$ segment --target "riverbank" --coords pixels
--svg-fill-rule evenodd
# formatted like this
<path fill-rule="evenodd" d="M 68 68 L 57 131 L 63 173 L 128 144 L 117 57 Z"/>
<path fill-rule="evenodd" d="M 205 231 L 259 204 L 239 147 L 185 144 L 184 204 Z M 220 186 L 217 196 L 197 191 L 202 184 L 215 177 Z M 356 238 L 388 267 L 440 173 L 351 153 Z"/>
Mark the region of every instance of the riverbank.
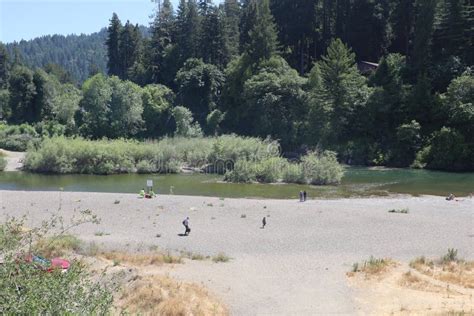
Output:
<path fill-rule="evenodd" d="M 348 285 L 345 273 L 349 271 L 353 263 L 368 259 L 372 255 L 376 257 L 389 257 L 405 263 L 421 255 L 438 258 L 450 248 L 458 248 L 460 258 L 474 259 L 473 241 L 474 199 L 463 199 L 458 202 L 447 202 L 441 197 L 428 196 L 325 200 L 313 200 L 303 203 L 291 200 L 223 199 L 209 197 L 163 196 L 150 200 L 138 199 L 135 194 L 102 193 L 0 191 L 0 217 L 28 215 L 30 225 L 38 224 L 60 208 L 59 213 L 67 219 L 79 210 L 90 209 L 103 220 L 99 225 L 85 225 L 72 232 L 81 239 L 109 249 L 146 250 L 152 247 L 173 251 L 185 251 L 212 256 L 222 252 L 232 258 L 229 262 L 217 264 L 209 261 L 193 261 L 170 270 L 170 275 L 179 279 L 202 284 L 218 295 L 235 315 L 265 314 L 304 314 L 357 313 L 360 307 L 355 299 L 357 290 Z M 181 222 L 186 216 L 190 216 L 191 236 L 183 237 L 177 235 L 184 232 Z M 388 213 L 393 209 L 408 209 L 408 214 Z M 268 220 L 265 229 L 260 228 L 263 216 Z"/>

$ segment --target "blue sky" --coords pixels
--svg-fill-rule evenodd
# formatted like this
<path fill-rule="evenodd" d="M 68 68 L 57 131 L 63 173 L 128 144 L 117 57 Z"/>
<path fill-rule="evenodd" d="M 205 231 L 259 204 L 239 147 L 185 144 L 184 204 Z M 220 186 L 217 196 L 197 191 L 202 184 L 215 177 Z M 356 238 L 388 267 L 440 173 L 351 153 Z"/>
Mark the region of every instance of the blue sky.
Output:
<path fill-rule="evenodd" d="M 133 23 L 148 25 L 155 4 L 148 0 L 59 0 L 0 0 L 0 41 L 7 43 L 23 39 L 27 40 L 38 36 L 52 34 L 78 34 L 83 33 L 87 34 L 95 32 L 108 25 L 112 12 L 116 12 L 123 23 L 128 19 Z M 172 0 L 175 10 L 179 0 Z"/>

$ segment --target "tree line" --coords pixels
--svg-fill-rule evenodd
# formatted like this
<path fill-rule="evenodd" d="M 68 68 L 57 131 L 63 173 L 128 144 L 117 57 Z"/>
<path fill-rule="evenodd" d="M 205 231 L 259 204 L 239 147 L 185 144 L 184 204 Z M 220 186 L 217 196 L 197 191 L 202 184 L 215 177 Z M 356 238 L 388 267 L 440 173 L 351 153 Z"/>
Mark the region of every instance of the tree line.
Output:
<path fill-rule="evenodd" d="M 93 138 L 110 137 L 154 138 L 173 133 L 185 136 L 210 135 L 229 133 L 278 139 L 285 151 L 303 152 L 308 148 L 330 149 L 337 152 L 341 161 L 351 164 L 413 166 L 447 170 L 474 170 L 474 82 L 473 73 L 474 5 L 472 1 L 458 0 L 407 1 L 403 0 L 318 1 L 262 0 L 227 0 L 216 6 L 211 1 L 181 0 L 175 12 L 169 0 L 158 1 L 149 37 L 143 35 L 138 25 L 122 21 L 113 13 L 107 32 L 108 77 L 99 73 L 86 80 L 80 89 L 61 80 L 59 69 L 29 70 L 17 58 L 1 63 L 8 54 L 0 51 L 0 94 L 6 119 L 10 123 L 58 121 L 66 132 Z M 362 74 L 358 66 L 363 60 L 379 64 L 374 71 Z"/>

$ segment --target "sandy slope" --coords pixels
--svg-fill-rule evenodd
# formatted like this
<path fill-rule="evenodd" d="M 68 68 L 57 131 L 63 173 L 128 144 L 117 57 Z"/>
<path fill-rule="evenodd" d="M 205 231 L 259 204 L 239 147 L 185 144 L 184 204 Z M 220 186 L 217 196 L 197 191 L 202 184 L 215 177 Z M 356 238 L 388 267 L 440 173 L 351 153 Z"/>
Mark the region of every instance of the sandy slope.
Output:
<path fill-rule="evenodd" d="M 133 195 L 119 194 L 0 191 L 0 216 L 29 214 L 30 225 L 48 217 L 60 206 L 65 217 L 71 216 L 74 210 L 90 208 L 103 219 L 100 226 L 86 225 L 75 231 L 83 240 L 103 243 L 104 247 L 137 248 L 145 249 L 156 245 L 163 249 L 187 250 L 205 255 L 213 255 L 222 251 L 234 259 L 227 263 L 215 263 L 208 261 L 191 262 L 178 266 L 170 272 L 174 277 L 203 284 L 223 299 L 234 315 L 273 314 L 321 314 L 336 313 L 353 314 L 359 311 L 352 288 L 347 283 L 345 272 L 349 271 L 353 262 L 365 260 L 370 256 L 387 257 L 406 262 L 420 255 L 438 257 L 452 247 L 459 249 L 459 256 L 474 260 L 474 200 L 467 199 L 457 202 L 448 202 L 439 197 L 402 197 L 359 199 L 317 200 L 302 203 L 292 200 L 221 199 L 215 198 L 176 196 L 161 196 L 153 200 L 142 200 Z M 192 232 L 188 238 L 178 236 L 183 230 L 181 222 L 185 216 L 190 216 Z M 389 208 L 407 208 L 410 214 L 388 214 Z M 262 216 L 268 216 L 266 229 L 260 229 Z M 110 234 L 103 236 L 94 236 L 98 232 Z"/>

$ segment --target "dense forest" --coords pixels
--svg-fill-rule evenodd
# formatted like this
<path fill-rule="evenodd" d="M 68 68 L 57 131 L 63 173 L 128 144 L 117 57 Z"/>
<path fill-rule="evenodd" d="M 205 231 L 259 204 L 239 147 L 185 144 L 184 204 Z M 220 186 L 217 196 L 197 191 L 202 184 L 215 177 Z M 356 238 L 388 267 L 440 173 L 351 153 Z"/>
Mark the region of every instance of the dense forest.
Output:
<path fill-rule="evenodd" d="M 65 70 L 70 77 L 70 81 L 81 83 L 87 79 L 91 73 L 99 71 L 105 73 L 107 72 L 107 50 L 105 45 L 105 41 L 107 37 L 107 30 L 104 28 L 99 32 L 88 35 L 72 35 L 64 36 L 60 35 L 44 36 L 27 41 L 23 41 L 6 44 L 7 51 L 12 58 L 21 58 L 21 62 L 31 68 L 38 68 L 50 67 L 53 65 L 58 65 Z"/>
<path fill-rule="evenodd" d="M 158 1 L 149 36 L 145 36 L 138 25 L 123 22 L 113 13 L 104 37 L 107 75 L 101 73 L 101 67 L 86 53 L 80 62 L 88 62 L 87 79 L 80 87 L 71 79 L 72 69 L 39 62 L 28 62 L 28 50 L 0 48 L 0 102 L 4 118 L 9 125 L 32 124 L 38 132 L 50 134 L 80 135 L 87 138 L 158 138 L 171 134 L 188 137 L 233 133 L 279 140 L 285 153 L 303 153 L 311 149 L 327 149 L 337 152 L 339 161 L 351 164 L 425 167 L 433 169 L 463 171 L 474 169 L 474 0 L 337 0 L 226 0 L 217 6 L 210 1 L 182 0 L 175 11 L 169 0 Z M 82 79 L 86 66 L 75 63 L 82 70 L 77 78 Z M 41 70 L 27 65 L 44 66 Z"/>

